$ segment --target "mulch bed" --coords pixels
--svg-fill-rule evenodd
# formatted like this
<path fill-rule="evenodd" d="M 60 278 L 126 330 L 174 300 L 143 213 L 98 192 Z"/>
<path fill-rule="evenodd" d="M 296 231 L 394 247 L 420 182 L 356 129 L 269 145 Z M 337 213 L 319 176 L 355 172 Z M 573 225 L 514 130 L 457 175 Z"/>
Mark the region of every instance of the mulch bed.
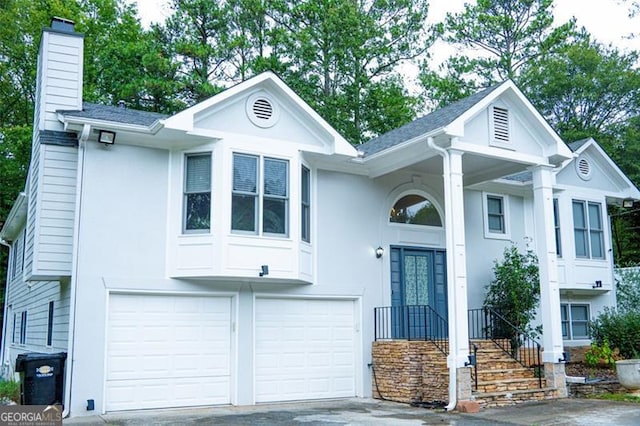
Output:
<path fill-rule="evenodd" d="M 565 366 L 565 372 L 567 376 L 582 377 L 589 379 L 597 379 L 609 381 L 610 380 L 616 380 L 617 382 L 617 377 L 615 369 L 611 369 L 604 367 L 598 367 L 592 368 L 583 363 L 567 363 Z"/>

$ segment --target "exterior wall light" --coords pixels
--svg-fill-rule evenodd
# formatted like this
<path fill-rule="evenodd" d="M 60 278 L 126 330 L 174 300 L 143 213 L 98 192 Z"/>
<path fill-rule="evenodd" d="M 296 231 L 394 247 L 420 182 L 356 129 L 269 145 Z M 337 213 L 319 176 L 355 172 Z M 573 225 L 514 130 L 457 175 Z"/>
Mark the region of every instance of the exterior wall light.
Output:
<path fill-rule="evenodd" d="M 115 140 L 116 133 L 112 131 L 100 130 L 99 133 L 98 141 L 103 144 L 110 145 L 114 144 Z"/>
<path fill-rule="evenodd" d="M 477 355 L 473 354 L 469 354 L 468 357 L 468 361 L 463 364 L 466 366 L 470 366 L 475 367 L 477 364 Z"/>
<path fill-rule="evenodd" d="M 634 200 L 632 199 L 624 199 L 622 203 L 622 207 L 625 208 L 633 208 L 634 204 Z"/>
<path fill-rule="evenodd" d="M 261 268 L 261 272 L 259 274 L 260 278 L 261 277 L 265 276 L 269 274 L 269 269 L 268 265 L 262 265 Z"/>
<path fill-rule="evenodd" d="M 379 247 L 375 249 L 375 254 L 376 258 L 380 259 L 384 254 L 384 248 L 380 246 Z"/>

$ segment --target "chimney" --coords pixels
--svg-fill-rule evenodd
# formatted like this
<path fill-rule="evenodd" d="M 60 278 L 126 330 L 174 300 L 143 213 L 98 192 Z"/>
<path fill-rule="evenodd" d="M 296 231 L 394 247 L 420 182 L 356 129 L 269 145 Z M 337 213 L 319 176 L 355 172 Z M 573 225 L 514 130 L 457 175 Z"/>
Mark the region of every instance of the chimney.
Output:
<path fill-rule="evenodd" d="M 63 18 L 53 17 L 50 28 L 43 28 L 38 59 L 34 124 L 34 132 L 40 130 L 63 130 L 62 125 L 57 118 L 56 110 L 82 110 L 83 62 L 83 35 L 74 31 L 74 22 Z"/>

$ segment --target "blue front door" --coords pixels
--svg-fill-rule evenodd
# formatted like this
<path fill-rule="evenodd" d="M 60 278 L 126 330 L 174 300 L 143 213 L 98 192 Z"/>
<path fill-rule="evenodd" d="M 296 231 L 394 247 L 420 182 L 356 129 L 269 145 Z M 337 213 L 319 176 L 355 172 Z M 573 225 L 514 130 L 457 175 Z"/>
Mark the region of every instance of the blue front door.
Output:
<path fill-rule="evenodd" d="M 391 247 L 391 277 L 392 331 L 393 337 L 399 339 L 423 339 L 427 337 L 446 337 L 446 326 L 440 318 L 447 319 L 446 257 L 445 250 L 408 247 Z"/>

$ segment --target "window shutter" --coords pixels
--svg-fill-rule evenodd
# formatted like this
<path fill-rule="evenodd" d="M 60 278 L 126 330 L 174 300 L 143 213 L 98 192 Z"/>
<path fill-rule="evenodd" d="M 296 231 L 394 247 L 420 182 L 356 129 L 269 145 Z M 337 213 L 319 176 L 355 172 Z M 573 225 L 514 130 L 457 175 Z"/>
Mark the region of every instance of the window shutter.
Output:
<path fill-rule="evenodd" d="M 493 137 L 496 142 L 506 143 L 510 143 L 509 124 L 509 112 L 507 109 L 494 106 L 492 109 L 493 115 L 492 119 L 493 125 Z"/>
<path fill-rule="evenodd" d="M 187 157 L 186 188 L 185 187 L 187 193 L 192 193 L 209 192 L 211 184 L 211 156 L 207 154 L 208 155 L 195 155 Z"/>

